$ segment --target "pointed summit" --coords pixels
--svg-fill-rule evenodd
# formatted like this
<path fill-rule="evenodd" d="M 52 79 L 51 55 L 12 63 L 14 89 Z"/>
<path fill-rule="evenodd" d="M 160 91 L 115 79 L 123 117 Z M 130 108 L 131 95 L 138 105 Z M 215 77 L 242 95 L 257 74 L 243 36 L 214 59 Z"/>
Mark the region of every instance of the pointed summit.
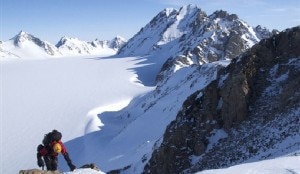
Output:
<path fill-rule="evenodd" d="M 22 30 L 18 33 L 19 36 L 23 36 L 28 34 L 28 33 Z"/>
<path fill-rule="evenodd" d="M 68 42 L 78 42 L 79 41 L 78 38 L 72 38 L 65 36 L 63 36 L 55 46 L 58 48 L 62 46 L 63 45 L 68 44 Z"/>
<path fill-rule="evenodd" d="M 239 17 L 235 14 L 230 14 L 226 11 L 222 10 L 218 10 L 214 12 L 211 16 L 211 18 L 217 19 L 215 18 L 227 19 L 229 21 L 237 20 L 238 18 Z"/>
<path fill-rule="evenodd" d="M 34 36 L 25 31 L 21 30 L 17 35 L 10 39 L 12 41 L 13 41 L 14 46 L 19 47 L 24 47 L 25 45 L 28 47 L 32 47 L 32 49 L 34 45 L 41 48 L 49 55 L 55 55 L 60 54 L 54 45 L 53 45 Z"/>
<path fill-rule="evenodd" d="M 27 41 L 27 40 L 29 41 L 33 39 L 35 37 L 30 34 L 22 30 L 17 34 L 17 35 L 10 39 L 11 40 L 15 41 L 14 42 L 15 47 L 16 46 L 20 46 L 21 43 Z"/>
<path fill-rule="evenodd" d="M 127 41 L 126 39 L 120 36 L 117 36 L 111 40 L 109 46 L 111 48 L 115 50 L 119 50 Z"/>

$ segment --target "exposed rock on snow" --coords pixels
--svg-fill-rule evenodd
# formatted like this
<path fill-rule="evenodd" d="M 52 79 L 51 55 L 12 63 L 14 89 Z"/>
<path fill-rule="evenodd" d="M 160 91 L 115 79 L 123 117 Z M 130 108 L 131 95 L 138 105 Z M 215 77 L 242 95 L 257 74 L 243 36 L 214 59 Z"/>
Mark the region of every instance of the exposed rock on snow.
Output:
<path fill-rule="evenodd" d="M 49 171 L 37 169 L 30 169 L 28 170 L 21 170 L 20 169 L 19 174 L 61 174 L 61 172 L 57 171 Z"/>

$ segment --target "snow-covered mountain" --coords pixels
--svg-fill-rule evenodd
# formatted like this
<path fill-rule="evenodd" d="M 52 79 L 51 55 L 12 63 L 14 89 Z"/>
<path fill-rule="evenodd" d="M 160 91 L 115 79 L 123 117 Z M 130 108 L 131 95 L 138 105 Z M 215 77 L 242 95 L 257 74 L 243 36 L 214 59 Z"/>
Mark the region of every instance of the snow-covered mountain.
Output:
<path fill-rule="evenodd" d="M 1 42 L 0 47 L 0 52 L 1 60 L 13 60 L 19 58 L 23 59 L 48 58 L 53 58 L 71 56 L 85 56 L 89 55 L 106 56 L 114 55 L 118 50 L 126 41 L 125 39 L 119 36 L 116 37 L 110 41 L 101 41 L 97 40 L 90 42 L 82 41 L 77 38 L 62 37 L 58 43 L 54 45 L 48 42 L 42 40 L 26 32 L 22 31 L 11 39 L 7 41 Z"/>
<path fill-rule="evenodd" d="M 33 44 L 43 49 L 46 53 L 46 54 L 50 55 L 54 55 L 58 54 L 58 51 L 56 47 L 49 43 L 41 40 L 38 38 L 30 34 L 23 31 L 20 32 L 20 33 L 11 39 L 16 47 L 23 48 L 28 46 L 28 48 L 30 44 Z"/>
<path fill-rule="evenodd" d="M 199 8 L 190 4 L 180 9 L 166 9 L 161 12 L 122 47 L 116 56 L 104 58 L 81 58 L 52 60 L 11 62 L 1 64 L 2 85 L 0 91 L 4 91 L 0 101 L 4 101 L 1 115 L 2 135 L 5 142 L 1 149 L 2 173 L 16 173 L 20 169 L 36 168 L 36 146 L 40 143 L 44 134 L 53 129 L 59 129 L 63 134 L 63 140 L 76 167 L 93 161 L 102 171 L 110 173 L 191 173 L 213 168 L 222 168 L 247 162 L 280 157 L 289 154 L 288 160 L 299 160 L 299 117 L 300 93 L 299 89 L 300 45 L 300 26 L 277 34 L 259 26 L 253 29 L 235 15 L 231 15 L 224 11 L 218 11 L 208 16 Z M 74 38 L 63 37 L 55 46 L 61 54 L 93 54 L 96 48 L 119 48 L 124 42 L 118 37 L 115 42 L 103 41 L 84 42 Z M 69 170 L 63 158 L 59 158 L 59 168 L 63 171 Z M 86 173 L 80 169 L 72 173 Z M 286 168 L 295 171 L 292 166 Z"/>
<path fill-rule="evenodd" d="M 118 49 L 123 46 L 123 45 L 126 41 L 125 39 L 119 36 L 116 37 L 110 41 L 104 40 L 106 41 L 101 41 L 97 40 L 97 39 L 91 42 L 82 41 L 77 38 L 73 38 L 63 37 L 61 39 L 56 45 L 56 46 L 60 52 L 64 55 L 70 55 L 68 54 L 75 55 L 111 55 L 115 54 Z"/>
<path fill-rule="evenodd" d="M 14 58 L 21 58 L 21 57 L 26 59 L 29 58 L 34 58 L 45 57 L 43 58 L 55 57 L 61 55 L 58 49 L 53 45 L 48 42 L 40 40 L 40 39 L 26 32 L 22 31 L 16 35 L 16 36 L 9 40 L 1 43 L 0 48 L 1 46 L 2 57 L 1 55 L 2 59 L 1 60 L 5 59 Z"/>
<path fill-rule="evenodd" d="M 255 28 L 251 27 L 234 14 L 229 14 L 225 11 L 220 10 L 215 12 L 209 16 L 197 6 L 193 5 L 189 5 L 183 7 L 178 10 L 169 8 L 164 10 L 151 20 L 151 22 L 144 27 L 132 38 L 127 42 L 123 48 L 119 50 L 118 55 L 137 56 L 152 54 L 166 48 L 168 45 L 169 51 L 169 56 L 184 54 L 188 51 L 192 52 L 197 47 L 209 46 L 206 51 L 212 50 L 216 52 L 206 52 L 203 50 L 202 54 L 210 54 L 211 58 L 204 59 L 203 61 L 209 62 L 225 58 L 232 58 L 234 55 L 228 51 L 224 55 L 220 55 L 216 50 L 222 51 L 222 49 L 226 49 L 227 45 L 223 46 L 225 42 L 230 42 L 229 40 L 236 39 L 237 43 L 235 44 L 241 44 L 241 48 L 244 50 L 251 47 L 261 39 L 271 36 L 271 33 L 266 29 L 259 26 Z"/>
<path fill-rule="evenodd" d="M 157 79 L 158 83 L 162 79 L 166 79 L 166 76 L 173 73 L 183 67 L 189 66 L 193 64 L 200 65 L 202 64 L 220 60 L 231 59 L 237 56 L 264 38 L 270 37 L 273 34 L 265 28 L 258 26 L 254 28 L 249 26 L 247 23 L 240 19 L 234 14 L 229 14 L 225 11 L 219 10 L 208 16 L 204 11 L 194 5 L 189 5 L 183 7 L 178 10 L 174 9 L 166 9 L 160 13 L 155 17 L 121 48 L 118 53 L 119 56 L 130 56 L 153 55 L 154 62 L 156 63 L 160 60 L 164 64 Z"/>

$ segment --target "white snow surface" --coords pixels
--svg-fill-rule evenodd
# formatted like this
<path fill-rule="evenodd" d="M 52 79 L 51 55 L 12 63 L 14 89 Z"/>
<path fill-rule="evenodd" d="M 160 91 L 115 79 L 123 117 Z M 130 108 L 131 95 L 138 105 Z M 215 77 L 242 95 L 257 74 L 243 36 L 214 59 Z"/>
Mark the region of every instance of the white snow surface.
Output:
<path fill-rule="evenodd" d="M 300 156 L 285 156 L 287 157 L 275 158 L 277 159 L 266 160 L 258 162 L 248 163 L 242 164 L 223 169 L 209 170 L 196 173 L 197 174 L 239 174 L 243 173 L 248 174 L 299 174 L 300 172 Z"/>
<path fill-rule="evenodd" d="M 105 174 L 105 173 L 101 171 L 97 171 L 92 169 L 76 169 L 75 171 L 71 172 L 65 172 L 62 174 Z"/>
<path fill-rule="evenodd" d="M 21 169 L 28 169 L 36 167 L 36 146 L 42 142 L 44 134 L 55 129 L 60 130 L 63 134 L 62 142 L 66 142 L 85 135 L 91 132 L 97 131 L 103 129 L 98 126 L 104 126 L 97 114 L 106 111 L 116 111 L 121 109 L 127 105 L 133 98 L 141 95 L 153 89 L 153 87 L 146 87 L 140 84 L 134 71 L 130 70 L 143 65 L 137 65 L 141 60 L 132 57 L 130 58 L 75 58 L 47 59 L 20 61 L 1 62 L 1 130 L 1 173 L 16 173 Z M 76 164 L 76 159 L 75 152 L 69 150 L 71 158 L 78 167 L 85 164 Z M 85 149 L 92 154 L 95 149 Z M 79 149 L 74 149 L 74 151 L 83 150 L 84 146 Z M 66 143 L 67 149 L 69 149 L 68 143 Z M 65 159 L 60 159 L 60 162 Z"/>

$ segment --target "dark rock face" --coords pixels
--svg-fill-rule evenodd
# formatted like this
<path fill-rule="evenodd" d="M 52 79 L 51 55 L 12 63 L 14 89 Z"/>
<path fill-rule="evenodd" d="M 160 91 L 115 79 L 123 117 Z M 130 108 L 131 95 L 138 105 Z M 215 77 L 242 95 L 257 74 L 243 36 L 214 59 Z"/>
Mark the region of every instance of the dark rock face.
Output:
<path fill-rule="evenodd" d="M 204 91 L 198 92 L 192 95 L 184 102 L 184 106 L 182 110 L 178 113 L 176 120 L 174 121 L 168 126 L 164 136 L 164 140 L 161 147 L 154 152 L 150 161 L 150 166 L 146 166 L 145 173 L 180 173 L 184 169 L 190 167 L 189 157 L 194 154 L 197 155 L 201 155 L 205 150 L 208 144 L 208 140 L 206 139 L 206 135 L 211 131 L 216 128 L 220 128 L 221 123 L 218 122 L 219 118 L 217 118 L 217 111 L 213 108 L 216 108 L 218 104 L 218 95 L 217 91 L 215 87 L 216 81 L 208 86 Z"/>
<path fill-rule="evenodd" d="M 154 151 L 151 158 L 144 169 L 144 173 L 175 173 L 192 172 L 212 168 L 225 167 L 231 164 L 235 164 L 250 158 L 262 150 L 281 140 L 289 134 L 300 133 L 296 126 L 299 122 L 292 113 L 288 119 L 295 121 L 290 125 L 282 125 L 285 121 L 276 122 L 275 120 L 284 119 L 284 113 L 300 107 L 300 79 L 299 75 L 300 69 L 300 27 L 296 27 L 285 31 L 273 36 L 268 39 L 264 39 L 258 44 L 254 46 L 249 50 L 233 60 L 229 66 L 219 71 L 218 79 L 214 81 L 204 89 L 196 92 L 187 99 L 184 103 L 182 109 L 177 115 L 176 119 L 166 129 L 161 146 Z M 269 142 L 263 133 L 259 133 L 251 127 L 255 125 L 269 125 L 278 128 L 279 132 L 286 127 L 290 128 L 284 132 L 285 136 L 277 136 Z M 221 128 L 227 131 L 228 137 L 224 139 L 217 145 L 211 149 L 207 149 L 212 131 Z M 196 165 L 192 164 L 191 157 L 201 155 L 201 158 Z M 251 139 L 255 142 L 251 145 L 247 144 Z M 235 129 L 239 130 L 243 129 L 245 131 L 232 131 Z M 246 149 L 247 153 L 243 153 L 242 149 Z M 245 141 L 246 134 L 248 136 Z"/>

